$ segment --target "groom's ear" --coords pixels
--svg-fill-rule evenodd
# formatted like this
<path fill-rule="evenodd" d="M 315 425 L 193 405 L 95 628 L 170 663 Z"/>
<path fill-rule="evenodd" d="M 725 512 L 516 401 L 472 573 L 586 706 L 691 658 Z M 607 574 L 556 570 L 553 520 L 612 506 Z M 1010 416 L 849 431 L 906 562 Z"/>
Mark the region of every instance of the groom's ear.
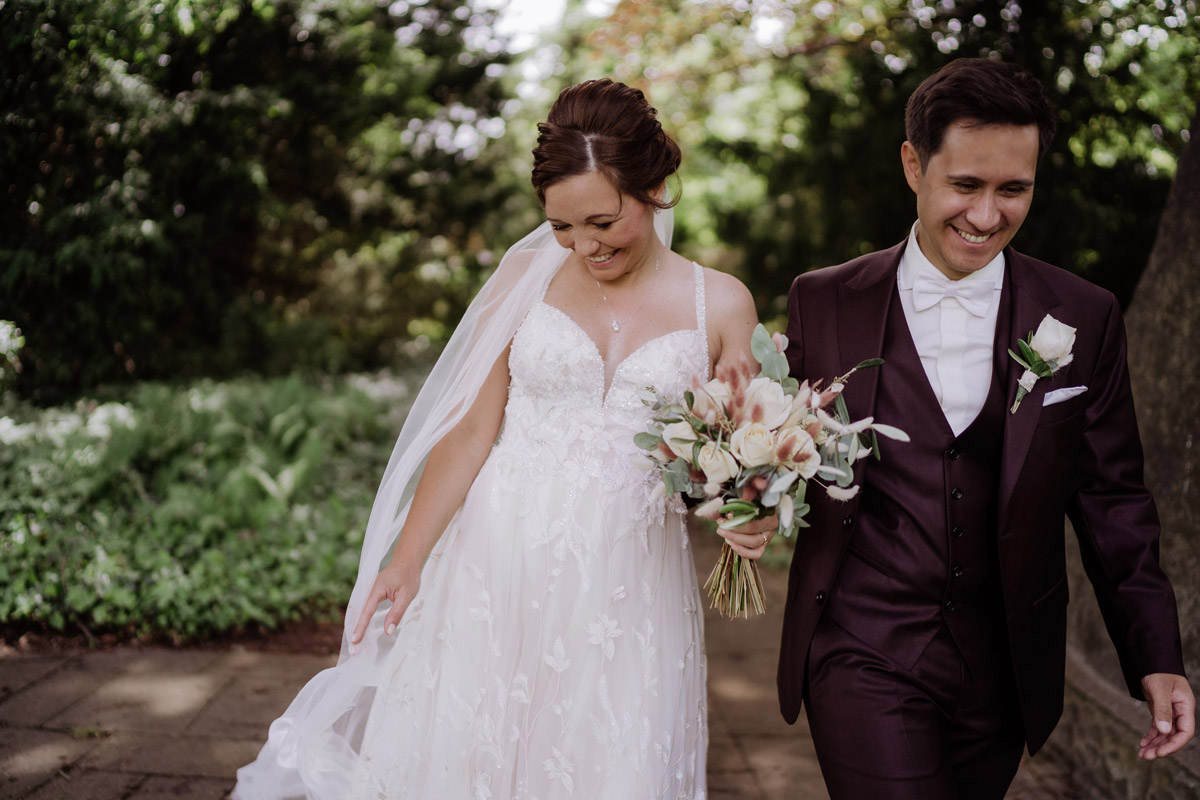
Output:
<path fill-rule="evenodd" d="M 920 180 L 923 175 L 923 171 L 919 155 L 911 142 L 906 140 L 901 146 L 901 158 L 907 184 L 914 193 L 919 193 Z"/>

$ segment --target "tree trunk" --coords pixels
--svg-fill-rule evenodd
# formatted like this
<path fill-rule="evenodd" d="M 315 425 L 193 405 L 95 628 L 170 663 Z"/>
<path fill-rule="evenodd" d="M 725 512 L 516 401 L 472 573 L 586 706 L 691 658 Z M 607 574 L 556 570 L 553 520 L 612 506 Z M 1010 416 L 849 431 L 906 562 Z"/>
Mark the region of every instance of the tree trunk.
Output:
<path fill-rule="evenodd" d="M 1184 636 L 1185 656 L 1194 680 L 1200 663 L 1200 631 L 1194 623 L 1200 616 L 1200 435 L 1200 271 L 1200 147 L 1193 141 L 1184 151 L 1160 224 L 1156 242 L 1126 315 L 1132 385 L 1146 458 L 1146 480 L 1156 499 L 1163 526 L 1162 561 L 1176 588 Z M 1192 137 L 1200 135 L 1200 108 L 1190 126 Z"/>
<path fill-rule="evenodd" d="M 1154 494 L 1162 522 L 1161 561 L 1174 586 L 1179 606 L 1186 666 L 1194 688 L 1200 688 L 1200 518 L 1200 320 L 1200 145 L 1194 142 L 1185 149 L 1160 223 L 1156 241 L 1125 316 L 1128 337 L 1131 380 L 1145 456 L 1145 481 Z M 1200 797 L 1200 753 L 1192 746 L 1173 757 L 1146 764 L 1135 759 L 1135 744 L 1149 727 L 1149 713 L 1129 698 L 1095 601 L 1077 556 L 1069 561 L 1071 592 L 1067 698 L 1063 719 L 1047 747 L 1050 756 L 1068 764 L 1073 779 L 1098 797 L 1177 799 Z M 1200 134 L 1200 108 L 1189 129 L 1194 137 Z M 1073 536 L 1068 537 L 1069 550 L 1078 551 Z"/>

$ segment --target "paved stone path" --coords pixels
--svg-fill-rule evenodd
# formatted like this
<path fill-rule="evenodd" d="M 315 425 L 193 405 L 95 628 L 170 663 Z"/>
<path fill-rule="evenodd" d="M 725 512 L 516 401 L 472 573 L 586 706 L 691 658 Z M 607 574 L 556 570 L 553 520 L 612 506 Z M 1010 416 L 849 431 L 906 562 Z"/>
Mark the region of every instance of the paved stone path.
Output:
<path fill-rule="evenodd" d="M 254 652 L 128 647 L 98 652 L 83 651 L 42 655 L 0 652 L 0 798 L 34 800 L 219 800 L 230 791 L 236 769 L 256 756 L 270 721 L 285 708 L 299 688 L 312 674 L 335 662 L 335 657 Z M 766 573 L 769 613 L 756 619 L 732 621 L 706 616 L 710 707 L 709 798 L 715 800 L 828 800 L 803 718 L 794 728 L 785 724 L 777 711 L 774 679 L 786 575 L 778 569 Z M 1077 800 L 1079 796 L 1056 765 L 1041 758 L 1023 766 L 1006 800 Z M 703 578 L 717 557 L 716 545 L 706 537 L 696 537 L 698 570 Z"/>

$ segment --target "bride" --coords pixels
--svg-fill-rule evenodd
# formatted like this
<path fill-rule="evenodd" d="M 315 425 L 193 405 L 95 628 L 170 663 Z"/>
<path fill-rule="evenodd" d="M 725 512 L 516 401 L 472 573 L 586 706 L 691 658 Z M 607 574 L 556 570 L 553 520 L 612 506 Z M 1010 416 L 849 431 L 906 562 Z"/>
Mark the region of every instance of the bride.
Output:
<path fill-rule="evenodd" d="M 548 221 L 510 249 L 467 313 L 418 398 L 393 453 L 370 518 L 338 665 L 315 676 L 276 722 L 257 760 L 239 771 L 233 798 L 538 798 L 704 798 L 707 731 L 702 614 L 681 502 L 655 493 L 657 479 L 632 441 L 650 417 L 637 391 L 648 384 L 675 398 L 719 367 L 746 360 L 756 316 L 750 294 L 738 280 L 689 262 L 669 249 L 672 213 L 664 191 L 681 155 L 639 90 L 601 79 L 565 89 L 540 126 L 531 179 Z M 766 542 L 769 522 L 744 533 Z"/>

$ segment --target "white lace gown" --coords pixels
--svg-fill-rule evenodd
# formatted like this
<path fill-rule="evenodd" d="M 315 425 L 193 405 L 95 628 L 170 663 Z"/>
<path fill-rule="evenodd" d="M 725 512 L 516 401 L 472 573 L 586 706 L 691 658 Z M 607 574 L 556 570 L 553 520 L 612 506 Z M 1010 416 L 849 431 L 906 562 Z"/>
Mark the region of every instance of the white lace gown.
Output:
<path fill-rule="evenodd" d="M 650 417 L 636 390 L 649 384 L 676 398 L 709 373 L 702 270 L 695 266 L 697 329 L 675 331 L 647 342 L 617 366 L 606 394 L 605 365 L 592 341 L 569 316 L 542 301 L 533 306 L 513 338 L 509 361 L 511 380 L 503 431 L 453 522 L 434 550 L 423 572 L 421 590 L 401 623 L 372 705 L 351 783 L 352 798 L 457 798 L 543 800 L 586 798 L 697 800 L 704 797 L 707 730 L 702 612 L 693 563 L 679 501 L 653 497 L 657 478 L 632 440 Z"/>

